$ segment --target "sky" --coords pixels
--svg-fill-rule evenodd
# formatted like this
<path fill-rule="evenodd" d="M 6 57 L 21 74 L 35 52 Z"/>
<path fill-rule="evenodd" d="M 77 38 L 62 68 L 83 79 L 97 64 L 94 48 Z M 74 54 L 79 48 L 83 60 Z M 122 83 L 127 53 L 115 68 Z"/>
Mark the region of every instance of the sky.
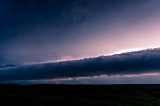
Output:
<path fill-rule="evenodd" d="M 36 64 L 49 63 L 60 61 L 73 60 L 96 57 L 104 55 L 105 56 L 126 52 L 137 51 L 150 48 L 156 48 L 160 47 L 160 5 L 160 0 L 0 0 L 0 68 L 19 66 Z M 5 77 L 6 75 L 1 74 Z"/>

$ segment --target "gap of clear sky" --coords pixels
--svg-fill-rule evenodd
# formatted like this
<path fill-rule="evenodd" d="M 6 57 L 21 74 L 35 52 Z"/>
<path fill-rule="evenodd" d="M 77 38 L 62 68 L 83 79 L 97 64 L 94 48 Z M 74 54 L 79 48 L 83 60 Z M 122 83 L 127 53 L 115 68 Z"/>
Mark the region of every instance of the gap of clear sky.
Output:
<path fill-rule="evenodd" d="M 49 62 L 53 61 L 64 60 L 77 59 L 87 57 L 94 57 L 102 55 L 108 55 L 125 51 L 139 50 L 149 48 L 155 48 L 160 46 L 160 5 L 160 0 L 22 0 L 0 0 L 0 65 L 11 64 L 23 64 L 43 62 Z"/>
<path fill-rule="evenodd" d="M 144 49 L 153 48 L 160 48 L 160 0 L 0 0 L 0 68 L 4 68 L 9 66 L 23 65 L 18 68 L 13 68 L 0 69 L 0 80 L 12 78 L 15 79 L 20 75 L 25 73 L 18 73 L 19 69 L 24 70 L 26 74 L 30 75 L 27 71 L 26 64 L 34 64 L 56 62 L 54 61 L 73 60 L 93 57 L 97 57 L 103 55 L 109 55 L 126 52 L 137 51 Z M 145 64 L 149 64 L 151 62 L 149 60 L 155 61 L 159 62 L 159 49 L 151 51 L 144 51 L 140 52 L 136 61 L 140 58 L 142 62 L 142 66 L 145 70 L 147 67 L 144 68 Z M 124 76 L 117 77 L 113 77 L 107 76 L 109 83 L 137 83 L 135 79 L 139 77 L 133 75 L 132 78 L 134 81 L 123 82 L 129 78 Z M 151 78 L 160 74 L 155 74 L 151 72 L 151 74 L 140 75 L 141 80 L 142 78 L 142 83 L 148 81 L 144 78 Z M 76 83 L 82 83 L 86 81 L 93 83 L 96 81 L 92 78 L 87 80 L 82 80 Z M 104 78 L 99 77 L 97 84 L 103 82 Z M 121 55 L 116 55 L 122 58 L 116 57 L 118 60 L 124 59 L 125 56 Z M 144 55 L 149 56 L 147 61 L 140 56 Z M 64 80 L 68 83 L 72 83 L 78 81 L 73 79 L 71 82 L 67 82 L 71 80 Z M 60 73 L 57 71 L 57 75 L 62 74 L 70 75 L 68 73 Z M 134 59 L 135 53 L 128 53 L 134 57 L 129 59 Z M 156 79 L 149 82 L 154 83 L 160 79 Z M 34 68 L 37 65 L 33 65 L 33 71 L 39 70 Z M 155 69 L 159 70 L 157 63 L 154 68 Z M 16 73 L 11 74 L 13 69 Z M 46 66 L 41 69 L 46 70 Z M 115 79 L 115 81 L 110 81 L 111 79 Z M 127 63 L 128 59 L 123 62 Z M 32 72 L 30 73 L 34 73 L 33 78 L 36 73 Z M 52 72 L 53 76 L 56 73 Z M 111 60 L 115 61 L 113 57 Z M 107 57 L 108 60 L 111 57 Z M 154 67 L 148 67 L 151 69 Z M 63 63 L 65 68 L 65 63 Z M 91 73 L 86 74 L 90 75 Z M 51 65 L 51 69 L 53 68 Z M 49 75 L 48 73 L 45 75 Z"/>

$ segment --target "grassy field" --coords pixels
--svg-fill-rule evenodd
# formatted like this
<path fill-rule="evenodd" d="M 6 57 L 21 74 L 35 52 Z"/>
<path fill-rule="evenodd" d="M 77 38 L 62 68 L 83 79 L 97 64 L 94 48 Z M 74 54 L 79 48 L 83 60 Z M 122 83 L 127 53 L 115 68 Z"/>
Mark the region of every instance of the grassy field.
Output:
<path fill-rule="evenodd" d="M 53 106 L 61 106 L 59 105 L 66 106 L 73 106 L 71 105 L 78 106 L 160 106 L 160 85 L 46 85 L 21 85 L 5 84 L 1 84 L 0 87 L 0 100 L 1 106 Z"/>

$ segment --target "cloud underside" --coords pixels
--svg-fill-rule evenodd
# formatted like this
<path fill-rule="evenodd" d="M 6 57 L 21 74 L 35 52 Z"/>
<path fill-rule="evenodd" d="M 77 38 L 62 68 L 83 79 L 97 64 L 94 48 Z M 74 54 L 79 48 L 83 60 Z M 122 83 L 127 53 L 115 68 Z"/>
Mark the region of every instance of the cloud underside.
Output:
<path fill-rule="evenodd" d="M 26 65 L 0 69 L 0 81 L 22 80 L 45 79 L 51 78 L 54 79 L 59 78 L 80 77 L 96 76 L 101 75 L 116 75 L 135 74 L 150 73 L 155 72 L 159 72 L 160 66 L 160 49 L 149 49 L 151 50 L 146 50 L 134 52 L 119 54 L 114 55 L 110 56 L 102 56 L 94 58 L 87 58 L 82 60 L 68 61 L 52 63 L 36 64 L 30 65 Z"/>

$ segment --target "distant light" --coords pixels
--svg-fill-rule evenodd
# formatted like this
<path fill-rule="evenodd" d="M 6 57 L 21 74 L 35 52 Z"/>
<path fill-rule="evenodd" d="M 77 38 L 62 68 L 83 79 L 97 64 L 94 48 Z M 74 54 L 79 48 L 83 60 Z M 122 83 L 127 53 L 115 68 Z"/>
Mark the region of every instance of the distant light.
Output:
<path fill-rule="evenodd" d="M 58 81 L 57 80 L 56 85 L 58 85 Z"/>
<path fill-rule="evenodd" d="M 128 49 L 124 49 L 120 51 L 113 53 L 114 54 L 119 54 L 123 53 L 130 52 L 138 51 L 148 49 L 146 48 L 130 48 Z"/>

